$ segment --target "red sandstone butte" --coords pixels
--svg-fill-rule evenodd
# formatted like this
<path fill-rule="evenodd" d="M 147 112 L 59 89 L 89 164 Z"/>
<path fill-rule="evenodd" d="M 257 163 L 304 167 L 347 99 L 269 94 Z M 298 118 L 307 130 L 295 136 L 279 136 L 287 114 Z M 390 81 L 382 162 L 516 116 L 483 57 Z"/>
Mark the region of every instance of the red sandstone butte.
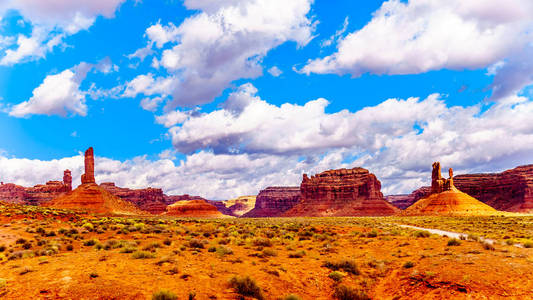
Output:
<path fill-rule="evenodd" d="M 499 173 L 491 173 L 469 174 L 454 176 L 454 183 L 457 188 L 465 193 L 498 210 L 513 212 L 533 212 L 533 165 L 524 165 Z M 420 199 L 429 195 L 431 191 L 431 187 L 422 187 L 412 192 L 408 199 L 403 199 L 403 203 L 398 206 L 408 207 Z M 398 204 L 397 199 L 394 203 Z"/>
<path fill-rule="evenodd" d="M 301 200 L 293 207 L 281 215 L 283 216 L 380 216 L 393 215 L 399 210 L 385 200 L 380 190 L 381 184 L 374 174 L 363 168 L 345 169 L 329 170 L 315 175 L 310 178 L 304 173 L 303 180 L 300 187 Z"/>
<path fill-rule="evenodd" d="M 300 187 L 268 187 L 265 189 L 260 191 L 256 198 L 255 207 L 247 213 L 242 216 L 244 217 L 276 217 L 280 216 L 285 212 L 290 209 L 300 201 Z"/>
<path fill-rule="evenodd" d="M 215 206 L 210 204 L 205 200 L 184 200 L 173 203 L 167 207 L 166 215 L 180 217 L 190 217 L 213 218 L 219 218 L 224 216 Z"/>
<path fill-rule="evenodd" d="M 9 183 L 5 184 L 1 182 L 0 186 L 0 201 L 11 203 L 34 205 L 40 205 L 49 201 L 59 196 L 72 190 L 72 179 L 70 170 L 64 170 L 63 182 L 59 181 L 49 181 L 42 185 L 37 185 L 33 187 L 25 187 Z"/>

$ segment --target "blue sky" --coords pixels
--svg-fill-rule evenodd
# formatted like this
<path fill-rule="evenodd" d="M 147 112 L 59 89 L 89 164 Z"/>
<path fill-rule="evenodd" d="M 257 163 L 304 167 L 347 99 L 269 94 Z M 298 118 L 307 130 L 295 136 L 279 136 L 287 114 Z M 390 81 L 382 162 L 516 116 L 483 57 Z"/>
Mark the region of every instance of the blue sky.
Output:
<path fill-rule="evenodd" d="M 61 177 L 61 168 L 72 168 L 75 178 L 81 170 L 78 153 L 93 145 L 97 156 L 97 179 L 131 187 L 157 186 L 170 193 L 187 193 L 222 199 L 253 193 L 270 185 L 298 185 L 303 172 L 314 173 L 330 168 L 364 166 L 381 179 L 385 194 L 406 193 L 427 182 L 430 163 L 435 159 L 462 172 L 497 171 L 532 162 L 533 125 L 528 125 L 533 109 L 530 86 L 533 82 L 533 5 L 527 0 L 513 0 L 503 9 L 496 0 L 484 0 L 466 4 L 459 1 L 336 1 L 314 0 L 276 1 L 251 0 L 235 1 L 169 0 L 139 1 L 117 0 L 74 1 L 58 0 L 54 8 L 44 2 L 0 0 L 0 165 L 2 181 L 30 185 Z"/>

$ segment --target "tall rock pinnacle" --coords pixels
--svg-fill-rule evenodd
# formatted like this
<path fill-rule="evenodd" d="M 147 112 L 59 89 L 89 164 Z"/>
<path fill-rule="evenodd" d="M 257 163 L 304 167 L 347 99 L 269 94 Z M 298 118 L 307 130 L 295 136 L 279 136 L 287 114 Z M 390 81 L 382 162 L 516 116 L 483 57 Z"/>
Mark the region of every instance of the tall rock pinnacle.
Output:
<path fill-rule="evenodd" d="M 94 172 L 94 157 L 93 148 L 91 147 L 85 151 L 85 174 L 83 174 L 81 178 L 82 184 L 84 184 L 95 183 Z"/>

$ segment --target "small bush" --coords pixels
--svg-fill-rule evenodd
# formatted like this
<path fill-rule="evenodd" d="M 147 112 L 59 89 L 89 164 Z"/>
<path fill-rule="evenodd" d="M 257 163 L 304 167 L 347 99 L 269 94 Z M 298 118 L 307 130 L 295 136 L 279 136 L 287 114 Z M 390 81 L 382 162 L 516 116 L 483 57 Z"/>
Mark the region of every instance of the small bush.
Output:
<path fill-rule="evenodd" d="M 153 253 L 144 251 L 137 251 L 132 254 L 132 258 L 137 259 L 146 259 L 155 258 L 155 255 Z"/>
<path fill-rule="evenodd" d="M 425 238 L 430 237 L 430 232 L 422 230 L 417 230 L 419 231 L 415 231 L 413 235 L 416 237 Z"/>
<path fill-rule="evenodd" d="M 378 236 L 378 232 L 374 229 L 365 235 L 367 236 L 365 237 L 374 238 Z"/>
<path fill-rule="evenodd" d="M 169 246 L 171 245 L 172 241 L 170 239 L 166 238 L 163 242 L 164 245 Z"/>
<path fill-rule="evenodd" d="M 248 276 L 244 277 L 235 276 L 229 280 L 230 286 L 239 294 L 243 296 L 248 296 L 253 297 L 260 300 L 264 299 L 261 289 L 256 283 L 255 281 Z"/>
<path fill-rule="evenodd" d="M 414 267 L 414 263 L 410 261 L 406 261 L 408 262 L 404 263 L 403 268 L 410 268 Z"/>
<path fill-rule="evenodd" d="M 447 245 L 450 246 L 457 246 L 461 245 L 461 241 L 457 239 L 453 238 L 449 240 L 448 241 Z"/>
<path fill-rule="evenodd" d="M 291 294 L 291 295 L 286 296 L 284 299 L 285 300 L 302 300 L 299 296 Z"/>
<path fill-rule="evenodd" d="M 0 289 L 3 289 L 6 285 L 6 279 L 0 278 Z"/>
<path fill-rule="evenodd" d="M 370 296 L 369 298 L 363 291 L 358 291 L 350 287 L 343 285 L 339 285 L 335 290 L 333 297 L 340 300 L 370 300 Z"/>
<path fill-rule="evenodd" d="M 332 272 L 327 276 L 337 282 L 340 282 L 343 278 L 344 276 L 345 275 L 337 271 L 334 271 Z"/>
<path fill-rule="evenodd" d="M 158 291 L 153 293 L 152 298 L 152 300 L 177 300 L 178 298 L 173 292 L 166 290 L 160 290 Z"/>
<path fill-rule="evenodd" d="M 83 242 L 83 245 L 86 246 L 93 246 L 97 244 L 98 242 L 99 244 L 99 240 L 97 239 L 90 239 L 92 240 L 87 240 Z M 89 222 L 88 224 L 90 224 Z"/>
<path fill-rule="evenodd" d="M 265 249 L 261 252 L 260 257 L 273 257 L 277 256 L 277 252 L 271 249 Z"/>
<path fill-rule="evenodd" d="M 73 245 L 72 244 L 68 244 L 66 247 L 66 250 L 69 251 L 73 251 Z"/>
<path fill-rule="evenodd" d="M 272 243 L 270 239 L 264 238 L 256 238 L 255 240 L 254 238 L 253 244 L 254 246 L 263 247 L 271 247 L 272 245 Z"/>
<path fill-rule="evenodd" d="M 337 262 L 326 261 L 322 266 L 330 269 L 334 271 L 342 270 L 348 273 L 351 273 L 355 275 L 359 275 L 360 273 L 355 262 L 346 260 L 342 260 Z"/>
<path fill-rule="evenodd" d="M 524 248 L 533 248 L 533 243 L 532 241 L 528 241 L 523 244 Z"/>
<path fill-rule="evenodd" d="M 191 239 L 188 244 L 188 247 L 193 248 L 203 249 L 204 247 L 204 243 L 201 241 L 197 239 Z"/>
<path fill-rule="evenodd" d="M 492 243 L 491 243 L 484 241 L 486 242 L 482 242 L 482 245 L 485 250 L 495 251 L 493 250 L 495 250 L 495 248 Z"/>
<path fill-rule="evenodd" d="M 220 246 L 216 249 L 216 253 L 220 256 L 230 255 L 233 254 L 233 250 L 231 248 L 224 246 Z"/>
<path fill-rule="evenodd" d="M 306 252 L 302 250 L 300 251 L 289 253 L 289 258 L 301 258 L 305 256 L 306 254 Z"/>

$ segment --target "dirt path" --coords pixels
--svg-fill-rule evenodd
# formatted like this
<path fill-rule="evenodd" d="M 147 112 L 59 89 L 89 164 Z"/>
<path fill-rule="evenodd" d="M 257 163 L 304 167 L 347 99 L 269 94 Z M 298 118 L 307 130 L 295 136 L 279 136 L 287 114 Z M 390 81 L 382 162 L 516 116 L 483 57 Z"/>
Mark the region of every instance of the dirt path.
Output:
<path fill-rule="evenodd" d="M 410 225 L 396 224 L 399 226 L 405 228 L 409 228 L 418 230 L 422 230 L 430 232 L 432 234 L 436 234 L 442 236 L 446 236 L 451 238 L 462 239 L 466 239 L 468 238 L 468 234 L 455 232 L 440 230 L 441 229 L 432 229 L 420 227 Z M 494 244 L 495 242 L 494 240 L 485 238 L 483 237 L 479 237 L 479 241 Z"/>

